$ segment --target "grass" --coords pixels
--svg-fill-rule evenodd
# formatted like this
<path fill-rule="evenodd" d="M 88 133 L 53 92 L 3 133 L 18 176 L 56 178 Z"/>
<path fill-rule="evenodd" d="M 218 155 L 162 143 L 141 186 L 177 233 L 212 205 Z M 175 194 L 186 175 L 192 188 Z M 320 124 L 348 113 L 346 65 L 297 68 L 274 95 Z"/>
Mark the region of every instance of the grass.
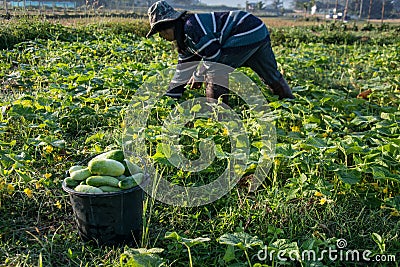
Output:
<path fill-rule="evenodd" d="M 174 229 L 188 236 L 194 235 L 199 236 L 205 235 L 214 240 L 224 233 L 237 231 L 238 227 L 247 232 L 254 233 L 259 233 L 259 239 L 274 241 L 271 233 L 267 231 L 266 227 L 271 226 L 281 229 L 275 238 L 283 238 L 297 241 L 303 245 L 312 240 L 325 240 L 329 237 L 339 236 L 348 240 L 348 247 L 362 249 L 377 247 L 370 237 L 370 232 L 380 232 L 388 245 L 393 243 L 399 230 L 398 220 L 388 217 L 384 211 L 366 208 L 364 203 L 353 203 L 354 197 L 347 197 L 332 205 L 320 206 L 317 200 L 299 200 L 288 202 L 282 202 L 278 207 L 271 209 L 267 203 L 278 199 L 266 198 L 266 193 L 261 191 L 255 197 L 246 197 L 240 192 L 242 199 L 246 199 L 247 203 L 239 204 L 236 196 L 226 197 L 216 203 L 205 208 L 181 209 L 158 206 L 158 216 L 152 216 L 150 220 L 151 226 L 148 247 L 164 247 L 168 252 L 164 257 L 172 257 L 170 262 L 177 261 L 172 266 L 187 266 L 187 259 L 185 255 L 180 255 L 180 248 L 170 244 L 161 238 L 165 233 L 165 229 Z M 39 204 L 31 205 L 23 207 L 23 210 L 39 211 L 46 222 L 47 226 L 40 222 L 36 216 L 24 213 L 13 213 L 3 209 L 4 213 L 8 214 L 9 219 L 2 222 L 10 227 L 2 231 L 2 235 L 8 238 L 1 243 L 1 253 L 3 254 L 4 266 L 37 266 L 40 259 L 45 266 L 77 266 L 89 264 L 91 266 L 117 266 L 120 256 L 123 251 L 123 247 L 99 247 L 94 244 L 86 244 L 81 242 L 77 236 L 69 206 L 61 208 L 62 214 L 55 216 L 59 211 L 42 211 Z M 213 241 L 207 248 L 195 249 L 193 253 L 198 266 L 220 265 L 215 261 L 223 259 L 224 250 Z M 23 206 L 18 197 L 14 196 L 19 202 L 6 202 L 7 206 L 14 207 Z M 54 221 L 50 222 L 45 219 L 46 215 L 56 217 Z M 242 212 L 238 213 L 236 208 L 232 209 L 232 205 L 237 206 Z M 251 256 L 255 255 L 258 250 L 251 250 Z M 388 251 L 394 251 L 395 247 L 388 247 Z M 207 258 L 210 252 L 214 258 Z"/>
<path fill-rule="evenodd" d="M 300 252 L 310 248 L 319 251 L 335 247 L 337 238 L 346 239 L 348 249 L 370 250 L 375 253 L 399 256 L 399 165 L 398 54 L 395 34 L 389 29 L 379 33 L 377 26 L 367 34 L 376 35 L 373 42 L 350 37 L 361 32 L 335 28 L 331 32 L 325 25 L 312 28 L 272 28 L 275 55 L 297 97 L 294 101 L 278 101 L 249 69 L 240 69 L 258 84 L 270 104 L 275 120 L 278 141 L 273 166 L 264 183 L 256 192 L 248 192 L 247 175 L 227 195 L 208 205 L 191 208 L 169 206 L 146 196 L 144 239 L 128 246 L 99 246 L 94 243 L 83 243 L 79 236 L 73 216 L 69 196 L 60 188 L 65 170 L 91 155 L 120 146 L 121 125 L 125 108 L 138 88 L 154 74 L 176 61 L 176 55 L 171 46 L 158 38 L 148 40 L 132 33 L 143 22 L 108 19 L 104 21 L 60 21 L 55 27 L 52 21 L 36 21 L 34 25 L 51 35 L 36 36 L 30 32 L 32 26 L 22 19 L 21 24 L 7 25 L 2 32 L 10 33 L 16 41 L 9 48 L 1 50 L 0 73 L 2 111 L 0 117 L 0 266 L 134 266 L 138 258 L 162 262 L 169 266 L 218 266 L 248 266 L 249 260 L 254 266 L 277 265 L 284 263 L 258 260 L 259 240 L 269 248 Z M 198 178 L 209 180 L 209 174 L 194 176 L 155 161 L 155 165 L 164 170 L 163 175 L 189 183 Z M 158 125 L 176 102 L 170 99 L 161 99 L 150 124 Z M 316 266 L 360 266 L 362 263 L 331 261 L 326 258 Z M 156 148 L 158 131 L 148 132 L 149 151 Z M 357 94 L 371 88 L 372 93 L 367 99 L 358 99 Z M 184 97 L 192 98 L 205 92 L 189 90 Z M 172 231 L 187 239 L 168 238 Z M 374 266 L 397 266 L 392 261 Z M 317 29 L 325 38 L 314 38 Z M 148 251 L 136 251 L 134 247 L 145 247 Z M 311 266 L 311 262 L 302 262 L 302 266 Z M 233 96 L 232 103 L 242 103 Z M 188 152 L 195 148 L 187 143 Z M 220 171 L 221 166 L 213 167 L 215 172 Z"/>

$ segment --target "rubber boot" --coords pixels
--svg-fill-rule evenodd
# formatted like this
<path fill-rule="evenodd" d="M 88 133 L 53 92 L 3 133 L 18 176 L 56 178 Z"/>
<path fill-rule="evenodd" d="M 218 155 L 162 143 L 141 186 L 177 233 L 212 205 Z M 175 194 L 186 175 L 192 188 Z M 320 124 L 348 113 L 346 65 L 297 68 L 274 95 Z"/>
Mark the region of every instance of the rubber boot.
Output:
<path fill-rule="evenodd" d="M 295 98 L 293 95 L 290 87 L 286 81 L 283 77 L 281 77 L 278 82 L 273 83 L 270 87 L 270 88 L 274 95 L 278 95 L 280 100 L 284 98 L 294 99 Z"/>

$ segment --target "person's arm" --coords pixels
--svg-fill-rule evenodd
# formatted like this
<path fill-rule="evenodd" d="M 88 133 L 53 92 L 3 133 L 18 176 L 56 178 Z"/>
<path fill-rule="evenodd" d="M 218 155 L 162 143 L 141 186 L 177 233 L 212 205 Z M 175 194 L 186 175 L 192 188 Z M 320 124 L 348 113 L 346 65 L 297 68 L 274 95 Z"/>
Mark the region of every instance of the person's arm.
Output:
<path fill-rule="evenodd" d="M 177 67 L 173 78 L 170 83 L 167 93 L 165 95 L 175 98 L 180 98 L 185 90 L 185 86 L 189 81 L 196 70 L 201 59 L 198 55 L 192 54 L 184 55 L 180 53 Z"/>
<path fill-rule="evenodd" d="M 234 49 L 246 49 L 249 47 L 254 46 L 263 42 L 269 38 L 269 33 L 264 23 L 260 19 L 249 13 L 241 11 L 233 11 L 229 12 L 215 12 L 208 14 L 195 14 L 189 18 L 187 23 L 185 24 L 186 44 L 191 52 L 200 56 L 207 62 L 220 62 L 222 52 Z"/>
<path fill-rule="evenodd" d="M 221 48 L 220 35 L 217 31 L 217 22 L 215 21 L 219 19 L 215 17 L 214 13 L 208 14 L 195 14 L 189 17 L 184 26 L 184 29 L 186 37 L 185 42 L 187 46 L 189 51 L 201 57 L 204 61 L 208 61 L 217 62 L 220 56 L 221 52 Z"/>

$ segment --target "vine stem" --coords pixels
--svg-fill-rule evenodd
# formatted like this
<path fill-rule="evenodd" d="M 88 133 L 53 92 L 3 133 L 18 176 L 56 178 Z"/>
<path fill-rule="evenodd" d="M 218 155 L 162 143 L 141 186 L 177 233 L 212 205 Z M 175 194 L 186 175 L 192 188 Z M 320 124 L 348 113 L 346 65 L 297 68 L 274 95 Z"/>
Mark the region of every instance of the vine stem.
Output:
<path fill-rule="evenodd" d="M 193 267 L 192 259 L 190 247 L 185 244 L 185 246 L 186 246 L 188 250 L 189 260 L 190 267 Z"/>
<path fill-rule="evenodd" d="M 244 252 L 248 263 L 250 267 L 252 266 L 251 262 L 246 249 L 245 248 Z"/>

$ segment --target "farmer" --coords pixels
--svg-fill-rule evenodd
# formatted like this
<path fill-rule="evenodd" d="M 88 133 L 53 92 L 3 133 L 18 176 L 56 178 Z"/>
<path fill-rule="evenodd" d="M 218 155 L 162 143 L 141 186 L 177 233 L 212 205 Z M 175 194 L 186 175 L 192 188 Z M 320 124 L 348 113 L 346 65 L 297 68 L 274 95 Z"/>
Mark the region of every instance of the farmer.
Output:
<path fill-rule="evenodd" d="M 233 69 L 244 66 L 249 67 L 259 75 L 263 82 L 269 86 L 274 95 L 278 95 L 280 99 L 294 97 L 289 86 L 278 69 L 274 54 L 271 48 L 269 32 L 263 22 L 252 14 L 242 11 L 216 12 L 197 14 L 191 14 L 186 11 L 178 12 L 163 0 L 155 3 L 149 8 L 148 13 L 151 28 L 146 36 L 147 38 L 158 32 L 163 39 L 176 42 L 179 56 L 177 68 L 166 95 L 175 98 L 180 98 L 185 90 L 185 85 L 189 84 L 191 88 L 199 89 L 204 81 L 206 82 L 206 99 L 217 99 L 221 96 L 224 103 L 228 103 L 228 75 Z"/>

